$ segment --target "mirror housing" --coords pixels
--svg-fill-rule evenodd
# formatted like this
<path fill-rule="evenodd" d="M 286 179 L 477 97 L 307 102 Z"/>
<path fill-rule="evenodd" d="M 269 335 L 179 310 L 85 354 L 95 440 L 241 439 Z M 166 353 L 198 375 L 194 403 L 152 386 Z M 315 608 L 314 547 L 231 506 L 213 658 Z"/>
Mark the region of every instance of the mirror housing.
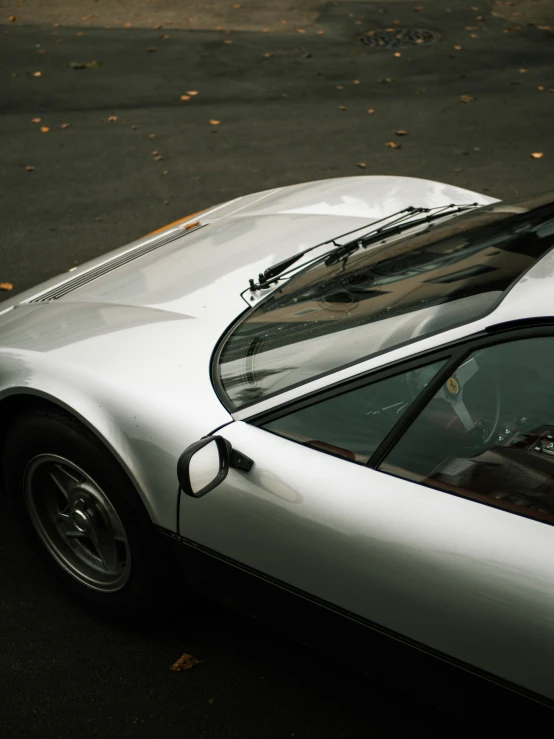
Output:
<path fill-rule="evenodd" d="M 221 436 L 211 436 L 202 439 L 190 445 L 180 456 L 177 465 L 177 475 L 180 487 L 183 492 L 190 497 L 197 498 L 201 497 L 219 485 L 226 477 L 229 471 L 232 448 L 230 443 Z M 206 484 L 199 488 L 191 480 L 191 462 L 195 454 L 210 444 L 215 444 L 217 449 L 218 457 L 218 463 L 217 468 L 214 464 L 213 477 Z"/>

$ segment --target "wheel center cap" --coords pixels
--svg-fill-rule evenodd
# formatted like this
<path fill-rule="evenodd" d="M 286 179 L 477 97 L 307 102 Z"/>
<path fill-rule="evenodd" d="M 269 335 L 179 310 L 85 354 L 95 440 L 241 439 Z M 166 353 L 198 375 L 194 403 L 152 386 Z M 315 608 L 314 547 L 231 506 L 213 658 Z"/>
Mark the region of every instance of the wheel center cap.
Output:
<path fill-rule="evenodd" d="M 76 529 L 83 532 L 87 531 L 89 527 L 90 523 L 89 519 L 86 514 L 86 513 L 79 509 L 74 509 L 71 514 L 71 518 L 72 522 Z"/>

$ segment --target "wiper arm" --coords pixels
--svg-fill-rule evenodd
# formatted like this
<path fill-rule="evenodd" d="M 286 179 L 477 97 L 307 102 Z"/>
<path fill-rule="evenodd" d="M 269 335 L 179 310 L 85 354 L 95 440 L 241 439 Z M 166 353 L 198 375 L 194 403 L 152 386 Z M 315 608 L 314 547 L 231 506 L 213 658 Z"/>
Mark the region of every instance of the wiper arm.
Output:
<path fill-rule="evenodd" d="M 344 259 L 357 250 L 383 238 L 403 231 L 423 223 L 428 223 L 451 214 L 476 207 L 478 203 L 463 205 L 450 205 L 433 208 L 417 207 L 411 206 L 372 222 L 366 226 L 358 227 L 335 237 L 333 241 L 347 236 L 384 221 L 388 222 L 365 236 L 341 246 L 336 246 L 328 253 L 316 257 L 302 266 L 306 267 L 323 259 L 328 267 Z M 253 292 L 269 287 L 272 283 L 277 282 L 288 274 L 288 269 L 308 253 L 331 242 L 325 241 L 308 248 L 271 266 L 258 275 L 258 283 L 253 279 L 249 279 L 249 291 Z M 429 214 L 422 218 L 414 220 L 406 220 L 419 213 Z"/>
<path fill-rule="evenodd" d="M 292 256 L 273 265 L 258 275 L 258 283 L 255 283 L 254 279 L 249 279 L 250 290 L 254 291 L 268 287 L 273 282 L 277 281 L 275 278 L 281 274 L 308 253 L 331 242 L 327 240 L 303 250 Z M 335 237 L 334 239 L 343 238 L 351 233 L 362 230 L 372 225 L 400 216 L 404 218 L 419 212 L 426 212 L 430 209 L 422 208 L 417 208 L 413 206 L 409 207 L 378 220 L 371 223 L 366 226 L 362 226 Z"/>

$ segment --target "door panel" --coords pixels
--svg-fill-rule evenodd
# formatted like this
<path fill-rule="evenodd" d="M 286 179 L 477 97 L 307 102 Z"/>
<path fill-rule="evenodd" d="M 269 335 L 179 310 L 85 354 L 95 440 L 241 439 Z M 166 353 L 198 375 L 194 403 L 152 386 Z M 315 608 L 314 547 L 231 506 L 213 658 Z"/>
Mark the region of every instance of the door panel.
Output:
<path fill-rule="evenodd" d="M 238 421 L 219 431 L 235 448 L 255 461 L 249 473 L 232 470 L 221 485 L 199 500 L 181 496 L 179 533 L 191 540 L 286 583 L 433 648 L 554 699 L 554 535 L 550 526 L 409 482 L 309 448 Z"/>

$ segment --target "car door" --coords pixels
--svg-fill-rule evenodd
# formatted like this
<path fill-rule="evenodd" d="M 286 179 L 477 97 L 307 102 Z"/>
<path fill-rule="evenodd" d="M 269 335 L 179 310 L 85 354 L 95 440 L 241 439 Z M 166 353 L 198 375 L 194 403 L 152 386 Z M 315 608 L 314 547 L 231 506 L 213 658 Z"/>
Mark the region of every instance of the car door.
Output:
<path fill-rule="evenodd" d="M 554 698 L 554 490 L 554 388 L 548 375 L 554 363 L 554 338 L 547 328 L 483 338 L 362 380 L 246 423 L 235 422 L 217 432 L 255 463 L 249 472 L 233 469 L 220 485 L 199 500 L 180 496 L 180 532 L 183 537 L 230 560 L 417 643 L 543 695 Z"/>

